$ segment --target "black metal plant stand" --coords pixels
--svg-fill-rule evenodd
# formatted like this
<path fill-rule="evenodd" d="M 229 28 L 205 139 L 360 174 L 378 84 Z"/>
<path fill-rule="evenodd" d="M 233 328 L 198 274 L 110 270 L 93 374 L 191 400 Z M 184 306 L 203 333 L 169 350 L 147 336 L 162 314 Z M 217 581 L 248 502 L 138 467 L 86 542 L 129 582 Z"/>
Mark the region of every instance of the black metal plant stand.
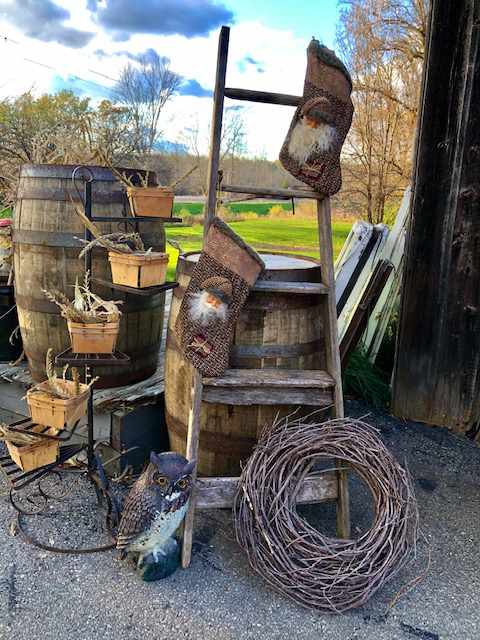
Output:
<path fill-rule="evenodd" d="M 22 471 L 9 455 L 3 455 L 0 449 L 0 468 L 7 480 L 10 502 L 17 511 L 17 526 L 29 542 L 44 549 L 65 553 L 85 553 L 101 551 L 113 548 L 114 544 L 86 549 L 64 549 L 46 545 L 38 541 L 24 530 L 22 517 L 36 515 L 44 511 L 49 499 L 58 500 L 68 496 L 68 492 L 60 491 L 61 479 L 58 469 L 71 458 L 86 449 L 87 455 L 86 475 L 95 487 L 99 505 L 104 499 L 107 504 L 107 526 L 110 531 L 116 524 L 118 513 L 115 501 L 109 493 L 109 483 L 99 458 L 95 453 L 93 406 L 93 388 L 90 386 L 87 409 L 87 443 L 61 446 L 59 456 L 55 462 L 34 470 L 26 472 Z M 86 217 L 93 222 L 114 222 L 125 223 L 126 229 L 129 224 L 138 232 L 139 222 L 159 222 L 157 217 L 93 217 L 92 212 L 92 185 L 94 177 L 90 169 L 84 166 L 77 166 L 72 173 L 72 182 L 82 202 Z M 86 382 L 93 377 L 95 368 L 101 366 L 127 366 L 130 361 L 129 356 L 119 351 L 109 354 L 76 354 L 69 348 L 58 354 L 55 359 L 56 364 L 83 367 Z M 9 427 L 15 431 L 28 433 L 39 438 L 50 439 L 66 442 L 75 434 L 78 422 L 70 429 L 64 428 L 55 436 L 47 434 L 48 428 L 31 431 L 35 424 L 28 418 L 12 423 Z M 92 277 L 92 281 L 129 294 L 144 296 L 151 295 L 178 287 L 178 282 L 170 282 L 159 286 L 140 289 L 116 284 Z M 88 250 L 85 255 L 85 271 L 92 273 L 92 254 Z M 76 183 L 80 176 L 84 182 L 84 195 L 83 199 Z M 89 229 L 85 228 L 84 238 L 87 243 L 91 241 L 92 235 Z M 49 478 L 54 480 L 55 492 L 45 482 Z M 182 218 L 168 218 L 169 223 L 181 222 Z"/>

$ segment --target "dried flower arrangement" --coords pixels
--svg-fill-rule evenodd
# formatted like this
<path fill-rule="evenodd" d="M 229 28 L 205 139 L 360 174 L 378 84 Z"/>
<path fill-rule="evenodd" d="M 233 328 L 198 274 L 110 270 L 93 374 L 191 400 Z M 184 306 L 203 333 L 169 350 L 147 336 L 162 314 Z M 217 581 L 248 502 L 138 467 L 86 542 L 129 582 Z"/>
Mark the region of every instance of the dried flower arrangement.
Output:
<path fill-rule="evenodd" d="M 71 302 L 66 295 L 57 290 L 43 290 L 46 297 L 60 308 L 63 317 L 74 322 L 88 324 L 110 322 L 119 320 L 121 313 L 118 307 L 123 301 L 105 301 L 91 291 L 90 280 L 90 275 L 88 271 L 85 274 L 82 286 L 76 279 L 74 298 Z"/>
<path fill-rule="evenodd" d="M 74 298 L 71 302 L 62 292 L 44 290 L 46 297 L 60 308 L 62 316 L 66 318 L 72 346 L 72 351 L 76 353 L 112 353 L 115 349 L 117 339 L 119 331 L 121 313 L 118 306 L 122 301 L 105 301 L 90 290 L 90 274 L 86 271 L 83 286 L 76 281 Z"/>
<path fill-rule="evenodd" d="M 99 378 L 94 378 L 87 384 L 80 382 L 78 369 L 72 367 L 71 372 L 72 379 L 67 379 L 66 375 L 69 368 L 67 364 L 62 370 L 61 376 L 58 376 L 53 362 L 53 350 L 49 349 L 46 356 L 46 366 L 47 380 L 32 387 L 27 393 L 27 402 L 30 410 L 32 421 L 40 424 L 60 429 L 66 425 L 71 426 L 86 414 L 89 390 Z"/>
<path fill-rule="evenodd" d="M 7 424 L 1 423 L 0 426 L 0 441 L 13 444 L 17 446 L 23 446 L 35 443 L 39 441 L 39 437 L 26 432 L 13 431 Z"/>
<path fill-rule="evenodd" d="M 98 151 L 99 155 L 103 161 L 110 169 L 117 179 L 126 186 L 127 195 L 129 200 L 131 211 L 133 216 L 143 216 L 150 217 L 169 218 L 172 216 L 174 197 L 174 191 L 177 186 L 197 169 L 197 165 L 194 166 L 171 184 L 167 186 L 149 186 L 150 171 L 131 171 L 129 176 L 125 171 L 119 171 L 116 167 L 115 168 L 102 151 Z M 137 186 L 139 181 L 142 186 Z"/>
<path fill-rule="evenodd" d="M 12 459 L 24 472 L 29 472 L 56 461 L 59 448 L 59 441 L 45 438 L 41 438 L 32 434 L 34 432 L 44 431 L 44 425 L 37 425 L 33 426 L 29 433 L 14 431 L 8 425 L 0 424 L 0 441 L 4 441 Z M 48 435 L 55 435 L 58 431 L 55 429 L 50 429 Z"/>
<path fill-rule="evenodd" d="M 87 384 L 81 383 L 80 380 L 79 370 L 75 367 L 71 367 L 71 380 L 67 379 L 66 375 L 69 369 L 68 364 L 63 367 L 61 377 L 57 376 L 57 374 L 53 359 L 53 351 L 51 347 L 47 352 L 46 357 L 46 369 L 48 388 L 45 387 L 41 388 L 55 398 L 64 399 L 74 398 L 84 394 L 99 379 L 98 376 L 94 378 Z M 39 385 L 31 389 L 35 390 Z M 45 382 L 40 384 L 45 386 Z"/>
<path fill-rule="evenodd" d="M 138 288 L 160 285 L 165 282 L 168 263 L 168 254 L 163 252 L 153 252 L 151 248 L 146 251 L 139 233 L 118 233 L 103 235 L 96 225 L 78 208 L 71 200 L 76 212 L 94 237 L 81 251 L 79 257 L 81 257 L 95 246 L 101 246 L 108 249 L 112 273 L 112 282 L 116 284 Z"/>

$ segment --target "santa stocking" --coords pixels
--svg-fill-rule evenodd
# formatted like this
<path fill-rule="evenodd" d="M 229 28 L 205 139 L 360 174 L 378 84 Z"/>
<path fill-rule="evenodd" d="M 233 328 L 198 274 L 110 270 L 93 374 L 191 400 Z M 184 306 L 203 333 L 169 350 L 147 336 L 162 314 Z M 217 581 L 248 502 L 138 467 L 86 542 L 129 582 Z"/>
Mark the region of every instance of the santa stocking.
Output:
<path fill-rule="evenodd" d="M 192 274 L 190 282 L 185 292 L 175 326 L 175 330 L 184 356 L 203 374 L 209 376 L 217 376 L 223 373 L 228 366 L 230 350 L 236 321 L 253 285 L 265 266 L 256 252 L 252 249 L 223 222 L 219 218 L 215 218 L 211 225 L 206 238 L 203 251 Z"/>
<path fill-rule="evenodd" d="M 331 196 L 341 189 L 340 153 L 343 143 L 350 127 L 353 114 L 353 106 L 350 96 L 352 85 L 350 76 L 346 68 L 331 50 L 312 39 L 307 50 L 307 67 L 302 101 L 296 111 L 280 154 L 280 162 L 291 174 L 325 196 Z"/>

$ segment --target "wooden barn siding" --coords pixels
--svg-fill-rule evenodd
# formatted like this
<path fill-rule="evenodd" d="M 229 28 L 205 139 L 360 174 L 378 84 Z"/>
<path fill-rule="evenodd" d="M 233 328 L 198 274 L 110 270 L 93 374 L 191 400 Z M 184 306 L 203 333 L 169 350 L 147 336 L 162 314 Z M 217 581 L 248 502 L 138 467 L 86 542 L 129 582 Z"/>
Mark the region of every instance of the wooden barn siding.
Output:
<path fill-rule="evenodd" d="M 480 66 L 479 54 L 480 0 L 458 0 L 454 2 L 434 0 L 433 6 L 416 161 L 411 225 L 408 237 L 393 390 L 393 413 L 398 416 L 449 427 L 456 431 L 478 437 L 478 424 L 480 416 Z"/>

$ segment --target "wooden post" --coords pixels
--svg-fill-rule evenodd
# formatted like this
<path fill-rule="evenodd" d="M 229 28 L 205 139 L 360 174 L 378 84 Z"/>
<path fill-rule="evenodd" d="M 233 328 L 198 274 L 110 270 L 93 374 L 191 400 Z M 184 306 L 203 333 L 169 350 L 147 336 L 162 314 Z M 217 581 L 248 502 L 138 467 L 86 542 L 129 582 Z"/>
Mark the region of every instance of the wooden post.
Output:
<path fill-rule="evenodd" d="M 198 447 L 199 443 L 202 394 L 202 388 L 203 388 L 201 375 L 195 370 L 194 373 L 192 389 L 192 405 L 189 416 L 186 452 L 186 457 L 189 461 L 194 460 L 198 460 Z M 190 499 L 189 505 L 184 522 L 182 552 L 182 568 L 186 568 L 190 565 L 192 547 L 194 514 L 195 510 L 195 488 Z M 197 471 L 195 466 L 192 476 L 192 481 L 195 483 Z"/>
<path fill-rule="evenodd" d="M 230 28 L 222 26 L 219 39 L 213 109 L 211 131 L 211 141 L 209 154 L 206 201 L 204 217 L 204 236 L 205 238 L 210 224 L 215 215 L 216 209 L 217 188 L 222 130 L 224 96 L 228 51 Z"/>
<path fill-rule="evenodd" d="M 459 0 L 452 2 L 433 0 L 423 93 L 420 108 L 410 225 L 407 240 L 393 383 L 392 412 L 397 416 L 451 428 L 478 438 L 480 414 L 480 187 L 480 129 L 478 125 L 478 112 L 480 101 L 480 0 Z"/>
<path fill-rule="evenodd" d="M 331 219 L 330 199 L 317 200 L 317 211 L 319 234 L 319 242 L 322 282 L 329 288 L 329 293 L 325 299 L 326 310 L 324 314 L 324 333 L 325 337 L 327 370 L 336 382 L 334 394 L 334 407 L 335 417 L 344 417 L 344 412 L 341 371 L 338 337 L 333 254 Z M 348 471 L 342 470 L 345 464 L 337 463 L 338 471 L 337 529 L 339 537 L 347 539 L 350 535 L 349 494 L 348 489 Z"/>

